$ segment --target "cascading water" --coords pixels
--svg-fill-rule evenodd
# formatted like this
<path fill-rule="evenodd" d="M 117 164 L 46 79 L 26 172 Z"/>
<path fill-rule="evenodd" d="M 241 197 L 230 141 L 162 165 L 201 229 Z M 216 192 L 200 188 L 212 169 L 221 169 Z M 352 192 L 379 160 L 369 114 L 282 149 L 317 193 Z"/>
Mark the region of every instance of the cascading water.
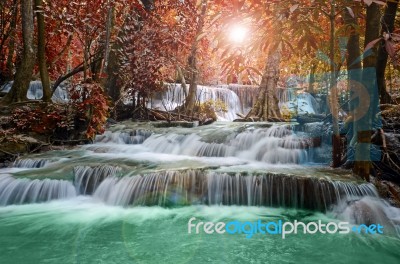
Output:
<path fill-rule="evenodd" d="M 75 189 L 71 182 L 63 180 L 51 180 L 47 179 L 43 180 L 16 179 L 7 175 L 0 175 L 0 205 L 32 203 L 43 202 L 55 199 L 65 199 L 75 197 L 76 195 Z"/>
<path fill-rule="evenodd" d="M 115 177 L 121 170 L 121 168 L 107 165 L 102 165 L 94 168 L 87 166 L 80 166 L 74 167 L 74 183 L 77 189 L 77 193 L 82 194 L 92 194 L 97 188 L 104 179 L 108 177 Z"/>
<path fill-rule="evenodd" d="M 237 118 L 236 113 L 241 113 L 244 111 L 241 107 L 240 101 L 237 95 L 232 91 L 226 88 L 220 88 L 198 85 L 197 87 L 196 102 L 203 103 L 209 101 L 218 102 L 218 101 L 224 104 L 226 108 L 227 112 L 221 111 L 216 112 L 219 120 L 224 121 L 231 121 Z M 157 97 L 152 99 L 148 106 L 151 108 L 156 108 L 169 111 L 174 109 L 178 106 L 183 104 L 185 99 L 185 92 L 180 84 L 168 84 L 164 92 Z"/>
<path fill-rule="evenodd" d="M 13 167 L 20 168 L 40 168 L 45 166 L 50 163 L 50 160 L 46 159 L 31 159 L 27 158 L 29 159 L 18 159 L 14 162 Z"/>
<path fill-rule="evenodd" d="M 119 132 L 113 133 L 110 131 L 106 131 L 103 135 L 97 136 L 96 140 L 97 142 L 106 143 L 111 142 L 109 143 L 120 144 L 140 144 L 144 142 L 147 138 L 151 136 L 152 132 L 151 131 L 135 130 L 136 131 L 126 132 Z"/>
<path fill-rule="evenodd" d="M 397 252 L 400 242 L 395 238 L 400 214 L 398 210 L 381 201 L 373 185 L 355 181 L 347 171 L 329 169 L 323 164 L 315 164 L 324 151 L 310 143 L 310 137 L 319 136 L 322 124 L 307 125 L 302 133 L 294 133 L 296 127 L 289 125 L 275 125 L 267 123 L 233 123 L 217 122 L 211 125 L 192 128 L 166 127 L 151 124 L 127 122 L 114 127 L 102 135 L 97 136 L 94 143 L 68 150 L 58 150 L 19 158 L 10 168 L 0 169 L 0 241 L 3 246 L 0 250 L 2 263 L 126 263 L 130 261 L 154 263 L 176 263 L 177 258 L 189 263 L 205 263 L 211 261 L 218 263 L 258 263 L 261 257 L 275 263 L 286 262 L 320 263 L 321 259 L 332 264 L 344 259 L 349 248 L 359 253 L 351 261 L 397 263 L 400 256 Z M 193 216 L 199 221 L 226 222 L 232 221 L 265 222 L 294 221 L 330 223 L 340 220 L 356 224 L 378 222 L 386 227 L 384 235 L 335 234 L 331 235 L 297 233 L 283 240 L 279 236 L 256 234 L 250 240 L 243 235 L 187 234 L 188 222 Z M 268 254 L 272 252 L 289 251 L 297 249 L 296 254 Z M 231 253 L 225 248 L 240 248 L 241 254 Z M 377 257 L 371 247 L 383 249 Z M 339 253 L 327 254 L 326 248 Z"/>
<path fill-rule="evenodd" d="M 32 100 L 41 99 L 43 96 L 43 89 L 41 81 L 31 81 L 27 92 L 27 98 Z M 57 88 L 54 92 L 52 98 L 53 102 L 67 102 L 69 99 L 67 88 L 62 84 L 57 87 Z M 6 83 L 0 90 L 1 92 L 5 92 L 7 93 L 10 91 L 13 84 L 13 81 Z"/>
<path fill-rule="evenodd" d="M 319 109 L 318 104 L 315 98 L 310 94 L 306 92 L 298 92 L 294 89 L 287 88 L 289 89 L 280 89 L 278 94 L 279 106 L 282 113 L 288 111 L 297 115 L 311 114 L 315 114 L 319 113 Z"/>
<path fill-rule="evenodd" d="M 242 110 L 243 110 L 242 114 L 247 114 L 251 109 L 254 105 L 258 97 L 259 91 L 259 86 L 251 85 L 246 85 L 231 84 L 227 85 L 219 85 L 216 87 L 225 88 L 226 88 L 234 92 L 239 98 Z"/>
<path fill-rule="evenodd" d="M 228 85 L 206 86 L 198 85 L 196 100 L 201 103 L 208 101 L 221 101 L 226 107 L 228 112 L 217 111 L 218 120 L 222 121 L 226 120 L 231 121 L 238 118 L 237 113 L 243 114 L 247 114 L 255 103 L 258 97 L 259 87 L 251 85 L 241 85 L 232 84 Z M 279 105 L 283 113 L 286 110 L 300 115 L 305 114 L 315 114 L 319 112 L 317 102 L 311 94 L 304 92 L 297 94 L 294 89 L 285 89 L 279 88 L 277 91 L 277 96 L 279 100 Z M 150 102 L 148 106 L 151 108 L 156 108 L 169 111 L 173 110 L 178 106 L 183 104 L 185 99 L 185 92 L 180 84 L 168 84 L 164 92 L 156 95 Z"/>
<path fill-rule="evenodd" d="M 27 168 L 35 168 L 37 176 L 41 169 L 53 177 L 57 177 L 58 167 L 68 164 L 72 173 L 72 180 L 69 187 L 74 186 L 78 195 L 91 195 L 107 203 L 115 205 L 132 205 L 206 204 L 276 206 L 313 209 L 325 211 L 338 202 L 352 196 L 377 196 L 372 186 L 332 180 L 328 178 L 310 177 L 310 173 L 306 172 L 301 175 L 296 175 L 297 170 L 301 171 L 303 167 L 295 167 L 304 164 L 312 165 L 314 148 L 306 134 L 293 133 L 294 127 L 287 125 L 262 124 L 258 126 L 237 123 L 231 127 L 227 127 L 221 123 L 214 127 L 200 127 L 192 129 L 142 127 L 131 130 L 109 131 L 96 137 L 95 144 L 80 147 L 82 151 L 75 158 L 73 152 L 64 154 L 58 161 L 53 157 L 42 157 L 23 159 L 18 159 L 13 166 L 23 171 L 17 173 L 23 174 Z M 28 191 L 32 184 L 25 179 L 13 179 L 18 185 L 18 192 Z M 19 199 L 8 199 L 6 203 L 21 203 Z M 56 196 L 52 194 L 45 197 L 52 201 Z M 43 199 L 32 198 L 23 200 L 43 201 Z M 64 187 L 66 180 L 59 182 Z M 7 175 L 8 182 L 12 179 Z"/>
<path fill-rule="evenodd" d="M 247 175 L 238 173 L 233 175 L 225 173 L 206 172 L 199 170 L 191 170 L 187 171 L 172 171 L 118 178 L 119 177 L 110 177 L 102 181 L 93 196 L 112 205 L 157 205 L 161 206 L 172 205 L 189 205 L 193 204 L 224 205 L 268 206 L 281 207 L 286 207 L 325 211 L 336 203 L 354 196 L 377 196 L 375 190 L 372 185 L 368 184 L 357 185 L 352 183 L 343 183 L 307 177 L 301 178 L 278 174 Z"/>

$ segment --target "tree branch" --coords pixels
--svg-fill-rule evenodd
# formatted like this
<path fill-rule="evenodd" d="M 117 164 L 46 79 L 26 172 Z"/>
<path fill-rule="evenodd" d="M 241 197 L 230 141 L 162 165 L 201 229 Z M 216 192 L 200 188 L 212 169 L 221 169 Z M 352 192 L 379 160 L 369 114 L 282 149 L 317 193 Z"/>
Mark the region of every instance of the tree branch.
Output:
<path fill-rule="evenodd" d="M 72 70 L 66 74 L 62 76 L 59 77 L 54 84 L 52 88 L 53 92 L 54 93 L 58 86 L 64 81 L 76 74 L 83 71 L 84 70 L 84 66 L 82 62 L 81 64 L 76 67 Z M 94 65 L 97 62 L 103 58 L 101 57 L 95 59 L 90 63 L 90 67 Z"/>

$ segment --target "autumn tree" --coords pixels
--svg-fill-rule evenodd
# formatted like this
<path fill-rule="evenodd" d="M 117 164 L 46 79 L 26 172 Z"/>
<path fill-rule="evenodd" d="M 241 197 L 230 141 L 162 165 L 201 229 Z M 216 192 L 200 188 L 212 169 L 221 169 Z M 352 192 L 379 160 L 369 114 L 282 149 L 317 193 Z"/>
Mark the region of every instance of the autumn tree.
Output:
<path fill-rule="evenodd" d="M 387 0 L 384 14 L 381 20 L 381 28 L 380 35 L 384 37 L 384 38 L 379 45 L 376 66 L 377 71 L 377 75 L 378 89 L 380 97 L 380 102 L 383 104 L 391 102 L 391 98 L 386 89 L 385 72 L 388 60 L 388 54 L 393 58 L 395 56 L 394 45 L 391 35 L 394 31 L 394 24 L 398 8 L 399 0 Z"/>
<path fill-rule="evenodd" d="M 185 103 L 185 110 L 190 113 L 194 112 L 193 111 L 196 98 L 198 79 L 199 73 L 197 65 L 198 47 L 201 38 L 204 34 L 203 29 L 207 13 L 207 9 L 208 1 L 206 0 L 200 0 L 199 3 L 199 10 L 198 21 L 196 27 L 196 37 L 193 42 L 191 46 L 191 51 L 188 60 L 188 69 L 190 73 L 190 82 L 189 91 Z"/>
<path fill-rule="evenodd" d="M 128 100 L 132 100 L 135 111 L 135 116 L 139 111 L 146 111 L 148 100 L 155 94 L 159 92 L 163 89 L 163 82 L 171 78 L 174 74 L 177 67 L 183 68 L 188 55 L 189 45 L 194 35 L 194 31 L 192 26 L 193 22 L 192 18 L 189 14 L 194 10 L 194 5 L 177 0 L 156 1 L 150 10 L 139 6 L 131 6 L 130 12 L 126 12 L 126 16 L 122 16 L 118 33 L 116 33 L 117 37 L 112 43 L 107 70 L 107 79 L 106 86 L 109 94 L 113 96 L 114 102 L 119 102 L 118 99 Z"/>
<path fill-rule="evenodd" d="M 25 101 L 28 88 L 31 80 L 33 70 L 35 63 L 34 42 L 34 31 L 33 8 L 33 0 L 26 0 L 21 2 L 22 31 L 23 41 L 23 48 L 21 60 L 17 68 L 15 77 L 14 82 L 10 91 L 2 100 L 2 103 L 9 104 L 15 102 Z"/>
<path fill-rule="evenodd" d="M 43 92 L 43 96 L 42 100 L 47 102 L 51 100 L 52 92 L 50 86 L 50 80 L 47 65 L 46 56 L 45 27 L 43 4 L 43 0 L 35 0 L 35 10 L 37 18 L 37 23 L 38 33 L 37 40 L 38 38 L 37 45 L 37 54 L 39 66 L 40 75 L 42 84 Z"/>
<path fill-rule="evenodd" d="M 20 18 L 18 0 L 7 0 L 0 3 L 0 84 L 13 79 L 14 65 L 15 53 L 15 49 L 18 38 L 17 31 L 18 23 L 17 23 Z"/>

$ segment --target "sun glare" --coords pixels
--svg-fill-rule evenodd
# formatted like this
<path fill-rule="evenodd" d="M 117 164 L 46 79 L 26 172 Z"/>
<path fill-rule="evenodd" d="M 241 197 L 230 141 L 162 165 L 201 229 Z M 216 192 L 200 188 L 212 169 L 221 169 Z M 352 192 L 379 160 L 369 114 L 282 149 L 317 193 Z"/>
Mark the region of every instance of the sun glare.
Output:
<path fill-rule="evenodd" d="M 247 28 L 244 27 L 240 25 L 234 25 L 236 26 L 232 26 L 229 33 L 230 40 L 236 43 L 242 43 L 245 39 L 247 35 L 248 31 Z"/>

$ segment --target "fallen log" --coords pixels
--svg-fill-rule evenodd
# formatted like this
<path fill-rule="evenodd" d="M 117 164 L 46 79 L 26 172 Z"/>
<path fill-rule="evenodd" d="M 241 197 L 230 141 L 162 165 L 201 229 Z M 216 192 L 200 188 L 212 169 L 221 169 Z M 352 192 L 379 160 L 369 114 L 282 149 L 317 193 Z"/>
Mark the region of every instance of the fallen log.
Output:
<path fill-rule="evenodd" d="M 324 120 L 326 116 L 321 114 L 306 114 L 304 115 L 300 115 L 296 117 L 297 122 L 302 124 L 307 123 L 309 123 L 320 122 Z"/>
<path fill-rule="evenodd" d="M 171 120 L 171 118 L 169 118 L 157 112 L 152 110 L 151 108 L 150 110 L 149 110 L 152 115 L 158 120 L 172 121 Z"/>
<path fill-rule="evenodd" d="M 240 117 L 241 119 L 245 119 L 246 117 L 246 116 L 240 113 L 236 113 L 236 115 Z"/>

